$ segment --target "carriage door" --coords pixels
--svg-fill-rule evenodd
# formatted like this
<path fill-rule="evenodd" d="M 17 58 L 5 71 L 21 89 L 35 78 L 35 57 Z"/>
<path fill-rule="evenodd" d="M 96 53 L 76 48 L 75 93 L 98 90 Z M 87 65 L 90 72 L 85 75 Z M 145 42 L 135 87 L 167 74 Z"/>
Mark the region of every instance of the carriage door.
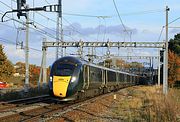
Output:
<path fill-rule="evenodd" d="M 83 89 L 88 89 L 89 85 L 89 66 L 88 65 L 84 65 L 83 69 L 84 67 L 83 72 L 83 79 L 84 83 L 83 84 Z"/>
<path fill-rule="evenodd" d="M 102 86 L 105 86 L 105 70 L 102 69 L 101 71 L 102 73 Z"/>
<path fill-rule="evenodd" d="M 105 74 L 105 83 L 107 87 L 108 81 L 108 73 L 107 75 L 108 71 L 106 70 L 104 70 Z"/>
<path fill-rule="evenodd" d="M 120 73 L 116 72 L 116 84 L 118 84 L 119 80 L 119 74 Z"/>

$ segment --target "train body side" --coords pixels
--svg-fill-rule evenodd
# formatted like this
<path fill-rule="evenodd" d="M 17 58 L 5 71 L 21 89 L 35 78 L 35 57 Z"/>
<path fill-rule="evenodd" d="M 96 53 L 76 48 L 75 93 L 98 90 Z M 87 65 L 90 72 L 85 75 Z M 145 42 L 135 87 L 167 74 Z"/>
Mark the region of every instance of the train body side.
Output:
<path fill-rule="evenodd" d="M 72 57 L 63 57 L 53 63 L 51 70 L 49 84 L 49 90 L 51 95 L 65 101 L 69 100 L 73 100 L 83 96 L 89 97 L 113 91 L 123 87 L 134 85 L 138 82 L 139 78 L 139 76 L 132 74 L 118 71 L 88 63 L 89 62 L 82 61 L 76 58 Z"/>

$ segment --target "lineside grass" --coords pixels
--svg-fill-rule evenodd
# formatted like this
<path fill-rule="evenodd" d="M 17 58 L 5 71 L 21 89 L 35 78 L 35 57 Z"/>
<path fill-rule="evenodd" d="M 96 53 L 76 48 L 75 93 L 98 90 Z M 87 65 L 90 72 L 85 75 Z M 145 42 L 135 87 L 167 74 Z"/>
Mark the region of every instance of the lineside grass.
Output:
<path fill-rule="evenodd" d="M 128 93 L 126 95 L 120 96 L 118 97 L 122 99 L 120 101 L 119 99 L 117 104 L 118 104 L 116 108 L 112 110 L 114 116 L 117 117 L 122 118 L 120 119 L 124 121 L 135 122 L 143 121 L 152 122 L 176 122 L 180 121 L 180 89 L 169 89 L 169 91 L 168 95 L 166 95 L 162 94 L 162 88 L 155 86 L 143 86 L 141 87 L 135 87 L 135 90 L 131 89 L 132 88 L 128 89 Z"/>

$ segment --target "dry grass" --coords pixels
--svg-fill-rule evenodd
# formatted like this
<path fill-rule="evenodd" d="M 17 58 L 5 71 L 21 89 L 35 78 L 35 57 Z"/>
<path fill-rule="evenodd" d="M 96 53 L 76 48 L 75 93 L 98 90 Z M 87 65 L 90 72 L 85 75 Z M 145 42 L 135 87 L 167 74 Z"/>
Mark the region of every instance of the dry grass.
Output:
<path fill-rule="evenodd" d="M 148 97 L 148 99 L 151 99 L 152 104 L 153 105 L 148 108 L 151 113 L 150 115 L 152 120 L 158 122 L 175 122 L 180 121 L 180 117 L 179 119 L 180 113 L 180 94 L 178 93 L 180 90 L 172 89 L 171 88 L 167 96 L 163 95 L 162 93 L 158 94 L 150 94 Z"/>
<path fill-rule="evenodd" d="M 118 106 L 117 109 L 113 109 L 114 116 L 118 117 L 117 116 L 122 118 L 122 120 L 127 121 L 134 122 L 138 121 L 157 122 L 176 122 L 180 121 L 180 90 L 174 89 L 170 89 L 168 95 L 166 96 L 162 94 L 161 90 L 162 89 L 155 86 L 151 87 L 136 87 L 135 90 L 128 89 L 128 95 L 118 102 Z"/>

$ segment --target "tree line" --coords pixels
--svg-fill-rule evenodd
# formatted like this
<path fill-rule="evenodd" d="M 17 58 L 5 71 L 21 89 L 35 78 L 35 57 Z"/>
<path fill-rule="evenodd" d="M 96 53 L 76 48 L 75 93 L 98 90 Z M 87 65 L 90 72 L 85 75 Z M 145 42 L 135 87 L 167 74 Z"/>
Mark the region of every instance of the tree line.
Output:
<path fill-rule="evenodd" d="M 10 63 L 12 62 L 8 60 L 6 55 L 3 50 L 3 46 L 1 44 L 0 47 L 0 81 L 5 81 L 10 77 L 13 75 L 14 71 L 15 71 L 12 63 Z"/>
<path fill-rule="evenodd" d="M 176 83 L 180 84 L 180 33 L 179 33 L 175 35 L 174 38 L 175 39 L 170 39 L 169 44 L 168 63 L 168 81 L 170 86 L 173 87 L 175 83 Z"/>
<path fill-rule="evenodd" d="M 20 78 L 21 80 L 22 78 L 24 83 L 25 79 L 25 63 L 21 62 L 16 62 L 18 63 L 14 64 L 9 60 L 8 59 L 6 55 L 3 50 L 4 49 L 2 45 L 0 45 L 0 81 L 7 82 L 15 77 L 14 75 L 16 73 L 17 76 L 16 77 L 19 77 L 19 82 L 21 82 Z M 39 79 L 40 70 L 40 66 L 38 66 L 30 64 L 29 67 L 29 71 L 30 81 L 31 83 L 35 83 L 36 84 Z M 48 67 L 47 73 L 49 73 L 49 69 Z M 12 80 L 11 82 L 13 82 Z"/>

